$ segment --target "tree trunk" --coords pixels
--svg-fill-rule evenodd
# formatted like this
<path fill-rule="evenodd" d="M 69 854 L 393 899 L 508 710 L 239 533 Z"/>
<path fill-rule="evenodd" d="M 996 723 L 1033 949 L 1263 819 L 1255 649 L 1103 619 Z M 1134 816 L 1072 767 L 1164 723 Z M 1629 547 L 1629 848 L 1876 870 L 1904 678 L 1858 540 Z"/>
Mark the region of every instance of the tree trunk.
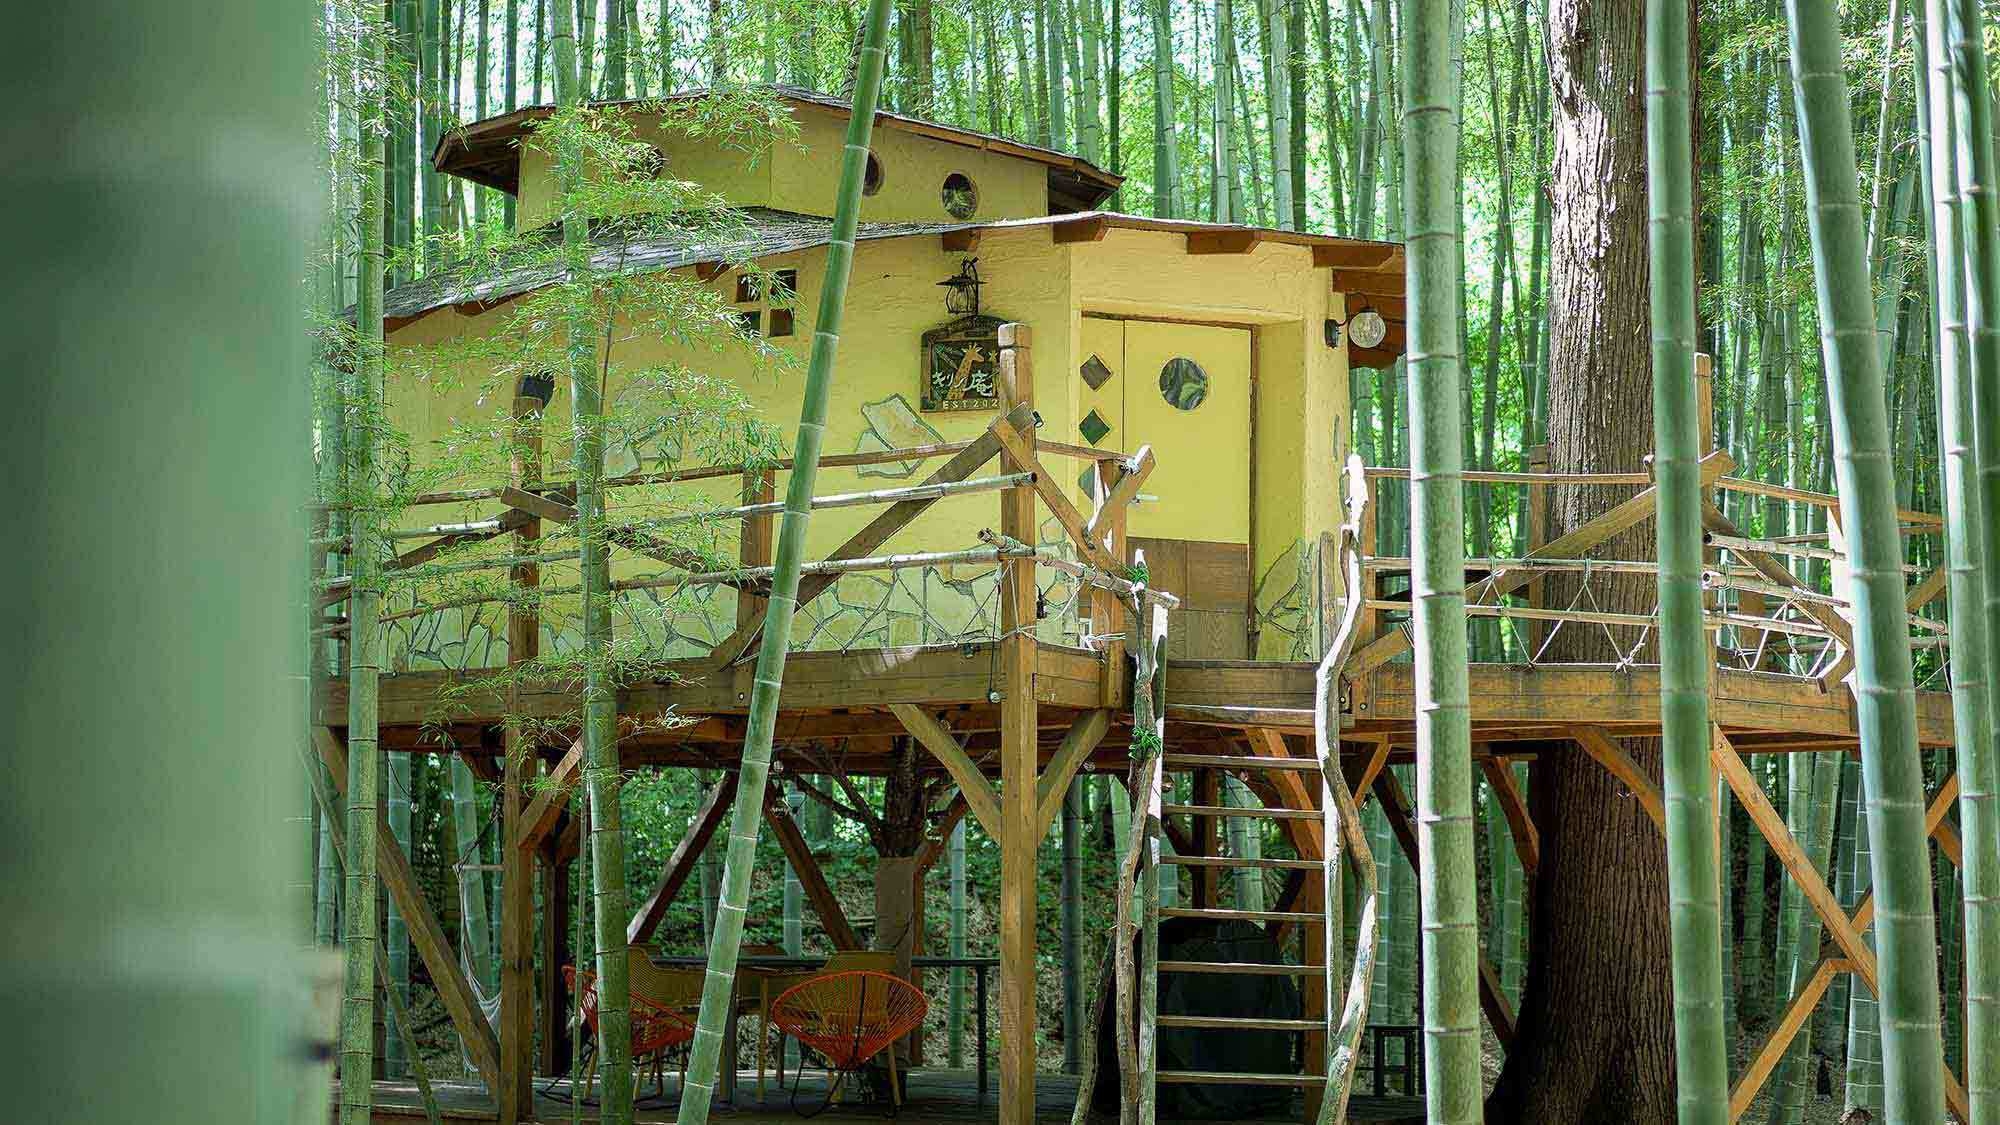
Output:
<path fill-rule="evenodd" d="M 1676 1120 L 1671 982 L 1667 877 L 1660 833 L 1608 772 L 1571 745 L 1539 757 L 1532 770 L 1531 803 L 1543 846 L 1518 1034 L 1492 1099 L 1494 1122 L 1615 1121 L 1632 1125 L 1665 1125 Z M 1633 471 L 1651 451 L 1653 432 L 1645 143 L 1641 6 L 1551 0 L 1547 20 L 1555 138 L 1550 189 L 1557 223 L 1550 244 L 1548 441 L 1553 472 Z M 1630 489 L 1575 487 L 1551 490 L 1550 536 L 1573 531 L 1628 495 Z M 1656 592 L 1646 576 L 1611 576 L 1592 585 L 1599 607 L 1649 614 Z M 1564 629 L 1549 642 L 1554 660 L 1602 660 L 1612 656 L 1601 634 Z M 1607 542 L 1605 557 L 1647 558 L 1655 535 L 1650 520 Z M 1659 743 L 1627 742 L 1627 750 L 1651 776 L 1659 777 Z M 1552 583 L 1552 604 L 1566 604 L 1573 589 Z"/>

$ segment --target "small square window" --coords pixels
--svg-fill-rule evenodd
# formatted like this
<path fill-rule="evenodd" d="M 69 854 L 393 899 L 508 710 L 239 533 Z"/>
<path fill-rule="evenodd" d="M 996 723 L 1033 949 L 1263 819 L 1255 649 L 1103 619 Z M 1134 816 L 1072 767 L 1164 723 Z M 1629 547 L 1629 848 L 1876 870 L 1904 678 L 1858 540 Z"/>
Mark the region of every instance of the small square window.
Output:
<path fill-rule="evenodd" d="M 797 291 L 798 271 L 794 269 L 782 269 L 775 271 L 773 289 L 771 299 L 774 304 L 789 304 L 796 299 Z"/>
<path fill-rule="evenodd" d="M 736 284 L 735 303 L 741 304 L 757 302 L 761 300 L 761 280 L 759 276 L 754 274 L 744 274 L 738 276 Z"/>
<path fill-rule="evenodd" d="M 794 312 L 789 308 L 772 308 L 769 312 L 767 335 L 772 338 L 793 336 L 794 332 Z"/>
<path fill-rule="evenodd" d="M 757 310 L 738 310 L 737 315 L 742 331 L 748 336 L 755 336 L 760 334 L 761 322 L 761 313 Z"/>

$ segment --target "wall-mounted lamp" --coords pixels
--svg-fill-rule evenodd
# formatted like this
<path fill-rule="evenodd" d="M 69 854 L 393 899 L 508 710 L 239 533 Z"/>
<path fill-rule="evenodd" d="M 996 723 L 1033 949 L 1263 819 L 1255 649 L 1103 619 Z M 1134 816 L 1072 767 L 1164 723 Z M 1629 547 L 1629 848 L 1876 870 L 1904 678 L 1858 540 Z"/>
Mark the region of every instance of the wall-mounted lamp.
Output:
<path fill-rule="evenodd" d="M 1375 348 L 1383 343 L 1387 335 L 1387 325 L 1382 316 L 1370 307 L 1364 307 L 1344 322 L 1329 317 L 1324 324 L 1325 343 L 1329 347 L 1340 347 L 1343 328 L 1353 345 L 1363 348 Z"/>
<path fill-rule="evenodd" d="M 936 284 L 946 288 L 946 308 L 948 313 L 961 316 L 978 314 L 980 307 L 979 289 L 982 283 L 976 268 L 976 257 L 962 260 L 959 273 Z"/>

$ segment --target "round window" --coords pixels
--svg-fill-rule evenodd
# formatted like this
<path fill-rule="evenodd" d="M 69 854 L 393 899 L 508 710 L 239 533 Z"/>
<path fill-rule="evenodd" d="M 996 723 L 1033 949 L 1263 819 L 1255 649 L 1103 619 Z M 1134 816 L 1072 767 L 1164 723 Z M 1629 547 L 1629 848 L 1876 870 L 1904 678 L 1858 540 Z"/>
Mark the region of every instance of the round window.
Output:
<path fill-rule="evenodd" d="M 1196 362 L 1185 357 L 1174 357 L 1163 366 L 1159 378 L 1159 389 L 1166 402 L 1178 410 L 1193 411 L 1204 402 L 1208 392 L 1208 377 Z"/>
<path fill-rule="evenodd" d="M 943 182 L 941 193 L 943 209 L 952 217 L 963 220 L 971 218 L 977 210 L 977 191 L 971 179 L 962 173 L 955 172 L 948 175 Z"/>
<path fill-rule="evenodd" d="M 863 195 L 872 196 L 878 193 L 883 185 L 884 176 L 881 164 L 871 149 L 867 156 L 864 176 Z"/>

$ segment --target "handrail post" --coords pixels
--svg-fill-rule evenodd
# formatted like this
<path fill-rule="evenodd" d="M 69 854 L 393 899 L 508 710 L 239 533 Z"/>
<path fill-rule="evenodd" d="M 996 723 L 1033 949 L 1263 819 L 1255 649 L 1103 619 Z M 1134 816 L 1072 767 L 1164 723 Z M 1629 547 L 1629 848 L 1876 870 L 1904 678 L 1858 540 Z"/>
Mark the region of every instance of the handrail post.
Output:
<path fill-rule="evenodd" d="M 505 1125 L 533 1118 L 534 966 L 534 854 L 510 845 L 523 826 L 529 799 L 527 789 L 537 770 L 535 744 L 514 721 L 504 727 L 501 805 L 504 844 L 501 848 L 500 1043 L 502 1087 L 496 1094 L 499 1121 Z M 507 659 L 512 672 L 508 684 L 507 713 L 520 714 L 520 668 L 539 655 L 539 611 L 528 596 L 540 585 L 539 565 L 524 562 L 509 569 L 509 582 L 516 599 L 507 608 Z M 518 394 L 511 404 L 509 474 L 512 486 L 528 491 L 542 480 L 542 399 Z M 546 1035 L 559 1028 L 566 1006 L 559 992 L 559 979 L 553 966 L 545 979 Z M 525 558 L 537 554 L 541 521 L 526 519 L 516 532 L 516 554 Z"/>
<path fill-rule="evenodd" d="M 1103 638 L 1100 702 L 1106 707 L 1117 707 L 1123 694 L 1125 647 L 1124 609 L 1117 595 L 1108 590 L 1093 588 L 1090 592 L 1090 633 Z M 1102 545 L 1121 566 L 1130 566 L 1126 533 L 1131 500 L 1111 506 L 1105 517 L 1106 534 Z M 1120 462 L 1099 460 L 1092 464 L 1096 506 L 1103 510 L 1117 481 L 1129 470 Z"/>
<path fill-rule="evenodd" d="M 1035 975 L 1036 901 L 1038 738 L 1034 675 L 1037 664 L 1037 590 L 1034 558 L 1002 560 L 998 568 L 1001 636 L 998 642 L 1002 799 L 1000 917 L 1001 998 L 1000 1121 L 1003 1125 L 1032 1125 L 1035 1113 L 1036 1013 Z M 999 378 L 1003 412 L 1034 404 L 1031 332 L 1027 325 L 1008 323 L 999 327 Z M 1001 491 L 1000 534 L 1031 546 L 1037 541 L 1037 505 L 1034 487 L 1023 485 Z M 1022 435 L 1019 453 L 1002 452 L 1004 472 L 1025 472 L 1034 469 L 1036 432 L 1031 426 Z"/>

